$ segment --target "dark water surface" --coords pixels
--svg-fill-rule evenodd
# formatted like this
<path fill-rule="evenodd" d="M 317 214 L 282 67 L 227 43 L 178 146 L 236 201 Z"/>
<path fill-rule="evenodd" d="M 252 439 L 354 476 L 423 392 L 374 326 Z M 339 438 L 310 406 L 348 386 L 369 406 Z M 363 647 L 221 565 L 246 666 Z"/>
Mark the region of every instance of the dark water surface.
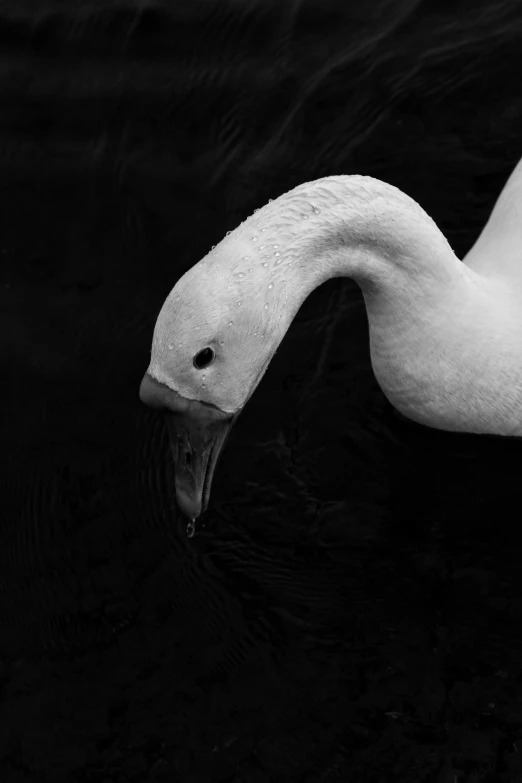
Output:
<path fill-rule="evenodd" d="M 137 398 L 159 307 L 179 276 L 252 211 L 301 182 L 331 174 L 365 173 L 395 184 L 422 203 L 462 257 L 475 240 L 501 188 L 522 153 L 522 6 L 517 2 L 375 2 L 356 5 L 335 0 L 163 3 L 30 2 L 13 0 L 0 8 L 1 269 L 3 394 L 0 506 L 0 780 L 5 783 L 33 782 L 314 783 L 336 781 L 363 783 L 498 783 L 522 781 L 522 553 L 521 542 L 522 442 L 428 431 L 394 417 L 371 372 L 365 311 L 359 290 L 350 280 L 328 282 L 306 301 L 256 394 L 238 421 L 218 469 L 210 509 L 190 541 L 174 506 L 173 475 L 163 424 Z"/>

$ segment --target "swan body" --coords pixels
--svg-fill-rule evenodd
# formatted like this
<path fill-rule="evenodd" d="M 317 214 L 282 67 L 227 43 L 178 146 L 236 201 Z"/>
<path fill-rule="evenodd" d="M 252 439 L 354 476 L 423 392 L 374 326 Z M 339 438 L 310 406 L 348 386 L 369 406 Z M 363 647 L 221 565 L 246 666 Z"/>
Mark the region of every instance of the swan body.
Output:
<path fill-rule="evenodd" d="M 312 290 L 331 277 L 351 277 L 360 285 L 367 310 L 373 371 L 387 399 L 407 418 L 430 427 L 451 431 L 522 436 L 522 160 L 507 182 L 480 237 L 461 263 L 435 223 L 415 201 L 393 186 L 367 176 L 331 176 L 301 185 L 261 208 L 226 237 L 178 281 L 164 303 L 156 323 L 149 366 L 139 391 L 142 401 L 170 413 L 178 502 L 192 519 L 207 505 L 213 469 L 230 427 L 257 386 L 301 304 Z"/>

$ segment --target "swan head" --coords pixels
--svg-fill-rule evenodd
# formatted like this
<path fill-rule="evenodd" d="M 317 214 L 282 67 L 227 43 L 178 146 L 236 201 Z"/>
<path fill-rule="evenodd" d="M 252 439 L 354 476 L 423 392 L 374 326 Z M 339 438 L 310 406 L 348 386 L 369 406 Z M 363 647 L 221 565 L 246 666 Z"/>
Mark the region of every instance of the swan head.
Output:
<path fill-rule="evenodd" d="M 184 514 L 193 520 L 207 509 L 212 478 L 219 457 L 231 428 L 265 371 L 287 326 L 280 313 L 276 315 L 284 287 L 275 292 L 261 259 L 238 251 L 238 243 L 225 240 L 204 259 L 189 270 L 177 283 L 165 301 L 156 322 L 149 366 L 140 387 L 140 398 L 144 403 L 165 413 L 175 465 L 177 502 Z"/>

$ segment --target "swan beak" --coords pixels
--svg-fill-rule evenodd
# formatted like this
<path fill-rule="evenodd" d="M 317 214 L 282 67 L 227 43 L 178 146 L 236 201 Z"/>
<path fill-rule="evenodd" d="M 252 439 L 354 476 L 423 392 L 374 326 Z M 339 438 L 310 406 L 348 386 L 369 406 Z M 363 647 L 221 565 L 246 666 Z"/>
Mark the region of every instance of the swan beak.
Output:
<path fill-rule="evenodd" d="M 177 503 L 180 509 L 189 519 L 194 520 L 207 510 L 214 471 L 230 431 L 238 415 L 227 413 L 211 405 L 195 400 L 188 399 L 156 380 L 146 373 L 141 384 L 139 394 L 141 400 L 148 406 L 162 411 L 165 415 L 175 468 L 175 486 Z"/>

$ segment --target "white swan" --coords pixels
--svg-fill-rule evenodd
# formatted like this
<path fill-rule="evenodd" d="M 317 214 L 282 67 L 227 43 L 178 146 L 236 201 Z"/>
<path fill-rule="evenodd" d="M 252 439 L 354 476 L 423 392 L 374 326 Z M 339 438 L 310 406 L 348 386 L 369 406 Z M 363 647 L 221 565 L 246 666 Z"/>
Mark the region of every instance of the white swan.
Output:
<path fill-rule="evenodd" d="M 395 187 L 367 176 L 333 176 L 300 185 L 255 212 L 177 282 L 164 304 L 156 322 L 150 364 L 139 390 L 142 402 L 166 410 L 176 468 L 176 493 L 181 508 L 192 520 L 207 508 L 213 472 L 228 430 L 258 384 L 302 302 L 313 289 L 331 277 L 352 277 L 362 289 L 368 315 L 372 366 L 384 394 L 403 415 L 419 423 L 443 430 L 522 436 L 522 160 L 506 184 L 479 239 L 461 264 L 433 221 L 416 202 Z"/>

